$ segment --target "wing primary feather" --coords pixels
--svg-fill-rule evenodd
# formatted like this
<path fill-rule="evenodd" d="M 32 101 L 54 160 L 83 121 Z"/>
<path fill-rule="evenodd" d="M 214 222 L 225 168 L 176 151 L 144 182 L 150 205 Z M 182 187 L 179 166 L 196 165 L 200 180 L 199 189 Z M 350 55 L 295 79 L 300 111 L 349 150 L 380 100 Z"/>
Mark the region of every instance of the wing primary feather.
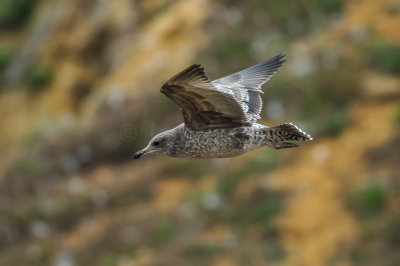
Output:
<path fill-rule="evenodd" d="M 260 87 L 271 78 L 278 70 L 282 66 L 285 61 L 283 53 L 276 56 L 268 60 L 240 71 L 225 77 L 213 81 L 212 84 L 219 90 L 226 92 L 231 92 L 242 105 L 243 110 L 245 111 L 249 121 L 254 122 L 258 119 L 262 108 L 262 101 L 260 96 L 263 92 Z"/>
<path fill-rule="evenodd" d="M 163 93 L 181 107 L 185 123 L 189 127 L 195 130 L 203 130 L 209 128 L 223 128 L 234 127 L 240 125 L 249 124 L 247 117 L 239 102 L 232 94 L 220 91 L 215 88 L 206 75 L 203 68 L 198 64 L 194 64 L 171 78 L 162 86 L 161 91 Z"/>

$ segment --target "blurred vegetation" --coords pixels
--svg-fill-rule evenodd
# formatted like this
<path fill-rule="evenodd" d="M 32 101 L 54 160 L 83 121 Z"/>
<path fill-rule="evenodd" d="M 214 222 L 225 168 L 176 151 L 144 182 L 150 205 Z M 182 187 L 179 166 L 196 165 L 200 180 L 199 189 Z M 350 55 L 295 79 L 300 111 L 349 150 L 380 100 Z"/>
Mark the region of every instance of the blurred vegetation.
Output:
<path fill-rule="evenodd" d="M 324 81 L 320 82 L 314 80 L 311 84 L 315 85 L 309 89 L 305 98 L 302 118 L 313 117 L 319 126 L 319 133 L 331 136 L 337 136 L 349 123 L 348 99 L 344 95 L 337 91 L 326 83 Z"/>
<path fill-rule="evenodd" d="M 29 91 L 33 93 L 37 93 L 44 89 L 45 87 L 49 85 L 52 79 L 52 72 L 51 68 L 47 65 L 41 64 L 36 64 L 31 67 L 27 74 L 27 83 Z"/>
<path fill-rule="evenodd" d="M 386 201 L 387 193 L 385 189 L 382 185 L 373 184 L 369 184 L 355 192 L 351 201 L 354 209 L 360 216 L 367 218 L 375 216 L 382 212 L 385 206 Z"/>
<path fill-rule="evenodd" d="M 241 59 L 245 59 L 249 58 L 250 54 L 250 43 L 246 40 L 244 36 L 232 35 L 234 36 L 227 36 L 224 38 L 217 41 L 214 46 L 214 52 L 218 60 L 223 60 L 227 61 L 232 59 L 232 56 L 239 60 Z"/>
<path fill-rule="evenodd" d="M 268 15 L 264 19 L 269 22 L 268 24 L 278 27 L 279 31 L 288 34 L 293 37 L 305 34 L 316 29 L 321 25 L 315 22 L 324 23 L 326 22 L 319 17 L 341 12 L 342 1 L 338 0 L 306 1 L 294 1 L 286 0 L 274 2 L 258 0 L 249 5 L 255 10 L 259 10 L 266 11 Z"/>
<path fill-rule="evenodd" d="M 13 29 L 21 26 L 25 24 L 28 20 L 32 14 L 34 9 L 38 2 L 38 0 L 2 0 L 0 3 L 0 28 Z"/>
<path fill-rule="evenodd" d="M 400 232 L 399 227 L 399 217 L 390 211 L 388 204 L 388 200 L 393 191 L 381 185 L 373 184 L 369 184 L 358 190 L 353 196 L 352 207 L 356 214 L 361 217 L 361 224 L 360 224 L 362 244 L 355 246 L 352 251 L 352 262 L 356 265 L 378 265 L 380 262 L 388 265 L 395 265 L 400 262 L 400 256 L 394 251 L 399 248 L 400 244 L 399 238 Z M 373 247 L 377 245 L 381 246 L 385 251 L 384 255 Z"/>
<path fill-rule="evenodd" d="M 336 12 L 340 12 L 342 9 L 342 1 L 340 0 L 325 0 L 317 1 L 319 0 L 315 0 L 311 1 L 313 6 L 314 6 L 320 10 L 321 10 L 327 13 L 327 14 Z"/>
<path fill-rule="evenodd" d="M 369 44 L 366 52 L 369 57 L 369 63 L 371 67 L 376 69 L 384 73 L 396 74 L 400 74 L 400 46 L 396 44 L 392 44 L 388 42 L 385 42 L 381 40 L 374 40 Z"/>
<path fill-rule="evenodd" d="M 260 153 L 258 157 L 248 161 L 242 168 L 236 171 L 227 172 L 225 175 L 221 176 L 218 186 L 218 191 L 222 194 L 228 194 L 233 191 L 235 191 L 241 180 L 249 176 L 254 173 L 263 173 L 267 171 L 272 169 L 278 165 L 278 153 L 274 150 L 268 150 L 264 153 Z"/>
<path fill-rule="evenodd" d="M 397 107 L 397 111 L 395 117 L 395 122 L 399 127 L 400 125 L 400 104 L 398 104 Z"/>
<path fill-rule="evenodd" d="M 151 245 L 158 246 L 162 245 L 167 243 L 173 238 L 177 231 L 176 224 L 168 218 L 160 218 L 156 223 L 154 231 L 152 235 L 151 241 Z"/>
<path fill-rule="evenodd" d="M 13 52 L 12 51 L 9 47 L 5 46 L 1 45 L 3 46 L 0 46 L 0 77 L 2 73 L 6 68 L 10 62 L 13 56 Z"/>

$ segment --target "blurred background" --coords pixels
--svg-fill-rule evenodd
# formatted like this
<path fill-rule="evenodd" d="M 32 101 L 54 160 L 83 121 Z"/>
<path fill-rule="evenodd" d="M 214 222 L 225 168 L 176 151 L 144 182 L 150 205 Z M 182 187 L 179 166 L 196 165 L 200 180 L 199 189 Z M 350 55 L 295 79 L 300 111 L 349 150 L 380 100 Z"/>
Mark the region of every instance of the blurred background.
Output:
<path fill-rule="evenodd" d="M 113 266 L 144 265 L 205 265 L 220 266 L 243 265 L 400 265 L 400 0 L 282 0 L 278 1 L 136 0 L 0 0 L 0 265 L 51 265 L 64 266 L 87 265 Z M 132 154 L 145 146 L 154 134 L 177 125 L 183 121 L 179 108 L 159 91 L 162 84 L 173 75 L 194 63 L 201 63 L 212 80 L 268 59 L 280 53 L 287 54 L 287 63 L 264 87 L 264 107 L 261 123 L 271 125 L 292 121 L 314 136 L 314 141 L 302 144 L 299 148 L 284 150 L 262 149 L 231 159 L 201 160 L 174 159 L 163 156 L 149 156 L 137 161 L 129 160 Z"/>

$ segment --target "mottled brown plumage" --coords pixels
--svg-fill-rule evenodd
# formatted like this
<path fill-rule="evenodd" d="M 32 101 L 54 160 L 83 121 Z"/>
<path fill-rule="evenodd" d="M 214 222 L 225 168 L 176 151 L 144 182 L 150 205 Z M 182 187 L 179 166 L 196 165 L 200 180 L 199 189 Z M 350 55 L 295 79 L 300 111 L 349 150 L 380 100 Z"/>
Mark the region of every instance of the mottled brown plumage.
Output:
<path fill-rule="evenodd" d="M 178 105 L 182 108 L 185 125 L 194 130 L 203 130 L 211 128 L 224 128 L 245 125 L 250 125 L 242 108 L 233 95 L 217 90 L 205 75 L 204 70 L 200 65 L 195 64 L 183 71 L 166 82 L 161 88 L 161 92 L 170 98 Z"/>

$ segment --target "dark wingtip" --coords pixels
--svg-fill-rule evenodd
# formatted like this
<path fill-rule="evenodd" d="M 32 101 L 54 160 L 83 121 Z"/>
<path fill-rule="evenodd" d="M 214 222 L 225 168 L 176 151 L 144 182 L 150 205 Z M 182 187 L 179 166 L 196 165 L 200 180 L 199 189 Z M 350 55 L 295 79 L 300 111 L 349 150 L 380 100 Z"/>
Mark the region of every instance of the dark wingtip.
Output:
<path fill-rule="evenodd" d="M 274 60 L 281 64 L 282 65 L 285 61 L 286 63 L 286 59 L 284 59 L 286 55 L 284 54 L 279 54 L 273 58 L 271 59 Z"/>

